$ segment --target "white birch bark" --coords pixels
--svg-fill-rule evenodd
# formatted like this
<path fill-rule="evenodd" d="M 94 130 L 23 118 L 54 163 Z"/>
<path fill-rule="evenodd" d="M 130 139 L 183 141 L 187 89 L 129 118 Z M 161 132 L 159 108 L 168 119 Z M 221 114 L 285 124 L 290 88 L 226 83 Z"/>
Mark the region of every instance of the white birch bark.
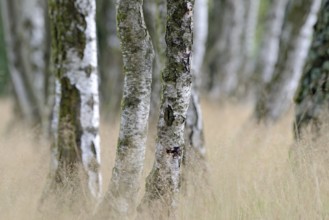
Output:
<path fill-rule="evenodd" d="M 208 33 L 208 4 L 207 0 L 195 0 L 194 27 L 193 52 L 192 64 L 192 72 L 194 79 L 193 83 L 192 88 L 191 98 L 187 114 L 185 132 L 185 136 L 184 163 L 185 169 L 190 170 L 196 172 L 197 170 L 202 172 L 206 172 L 205 155 L 206 152 L 204 144 L 203 124 L 202 113 L 200 103 L 200 89 L 202 77 L 202 66 L 205 53 L 207 37 Z M 200 175 L 199 171 L 197 175 Z"/>
<path fill-rule="evenodd" d="M 38 0 L 27 0 L 19 3 L 20 7 L 18 20 L 19 24 L 19 30 L 18 34 L 22 37 L 22 42 L 28 42 L 28 44 L 21 45 L 24 47 L 22 56 L 27 57 L 24 61 L 24 66 L 27 73 L 31 73 L 29 75 L 29 79 L 34 86 L 36 96 L 39 101 L 40 105 L 44 103 L 45 97 L 45 93 L 46 59 L 46 50 L 45 48 L 49 45 L 46 45 L 46 30 L 47 32 L 45 17 L 46 11 L 45 2 Z"/>
<path fill-rule="evenodd" d="M 37 0 L 29 0 L 22 2 L 2 0 L 2 11 L 5 28 L 5 34 L 9 64 L 9 68 L 11 75 L 12 82 L 19 107 L 23 116 L 30 125 L 40 124 L 44 125 L 48 119 L 46 117 L 47 113 L 45 105 L 45 80 L 47 64 L 47 42 L 46 37 L 47 28 L 45 22 L 46 7 L 44 2 Z"/>
<path fill-rule="evenodd" d="M 146 191 L 140 209 L 141 211 L 151 207 L 160 209 L 159 213 L 152 213 L 151 215 L 166 215 L 173 216 L 175 208 L 177 205 L 177 195 L 179 192 L 180 178 L 180 168 L 184 144 L 184 130 L 187 111 L 190 100 L 192 78 L 191 69 L 191 58 L 193 27 L 192 23 L 193 17 L 193 10 L 194 0 L 167 0 L 167 14 L 166 39 L 167 47 L 166 54 L 167 60 L 165 68 L 162 75 L 163 83 L 162 97 L 160 115 L 158 125 L 155 160 L 153 168 L 146 181 Z"/>
<path fill-rule="evenodd" d="M 244 17 L 245 21 L 243 29 L 242 40 L 242 46 L 241 51 L 243 55 L 242 60 L 241 70 L 240 73 L 244 76 L 242 77 L 243 81 L 244 81 L 248 78 L 249 78 L 252 71 L 253 65 L 253 53 L 255 45 L 256 33 L 257 26 L 258 20 L 259 8 L 260 4 L 260 0 L 248 0 L 246 1 L 245 2 L 245 15 Z M 241 83 L 245 83 L 246 82 L 241 82 Z"/>
<path fill-rule="evenodd" d="M 256 64 L 255 70 L 255 74 L 259 75 L 260 80 L 258 80 L 262 85 L 269 82 L 272 78 L 276 62 L 277 62 L 279 53 L 280 38 L 282 31 L 286 8 L 289 0 L 271 0 L 271 4 L 269 5 L 269 9 L 266 20 L 264 32 L 264 36 L 262 38 L 258 60 Z"/>
<path fill-rule="evenodd" d="M 218 61 L 219 56 L 222 43 L 224 34 L 225 20 L 223 15 L 225 10 L 224 6 L 225 0 L 208 0 L 209 8 L 209 18 L 208 16 L 209 27 L 217 27 L 215 28 L 209 28 L 208 32 L 208 36 L 206 48 L 206 52 L 203 65 L 203 69 L 205 70 L 205 74 L 202 81 L 202 88 L 205 88 L 207 92 L 213 91 L 217 85 L 215 78 L 216 78 L 219 71 L 220 65 Z"/>
<path fill-rule="evenodd" d="M 328 111 L 328 69 L 329 71 L 328 52 L 327 54 L 329 43 L 328 26 L 329 22 L 328 18 L 329 10 L 329 0 L 323 0 L 316 25 L 314 27 L 315 32 L 313 38 L 311 48 L 308 55 L 307 61 L 303 70 L 303 74 L 299 83 L 299 87 L 296 93 L 294 100 L 296 105 L 295 108 L 295 122 L 294 120 L 295 138 L 298 140 L 305 135 L 311 135 L 315 140 L 320 134 L 322 127 L 326 122 Z"/>
<path fill-rule="evenodd" d="M 224 2 L 222 12 L 223 10 L 223 22 L 222 33 L 219 38 L 216 44 L 217 49 L 219 54 L 217 60 L 219 67 L 218 73 L 214 76 L 214 85 L 211 91 L 210 95 L 214 98 L 218 98 L 232 95 L 236 91 L 238 84 L 238 73 L 240 69 L 242 62 L 241 50 L 242 42 L 242 36 L 244 21 L 244 16 L 245 10 L 244 5 L 242 0 L 232 0 Z"/>
<path fill-rule="evenodd" d="M 152 68 L 154 53 L 152 43 L 146 27 L 142 9 L 143 1 L 141 0 L 136 1 L 132 0 L 119 0 L 117 7 L 117 21 L 118 31 L 122 49 L 125 76 L 120 129 L 116 158 L 108 193 L 107 193 L 103 202 L 100 208 L 100 217 L 106 219 L 110 217 L 122 219 L 131 216 L 134 212 L 136 207 L 137 197 L 140 186 L 140 181 L 145 155 L 146 143 L 148 128 L 148 121 L 150 106 L 151 87 L 152 77 Z"/>
<path fill-rule="evenodd" d="M 301 77 L 303 65 L 304 65 L 311 42 L 313 31 L 313 27 L 316 22 L 318 12 L 321 4 L 321 0 L 297 0 L 292 3 L 291 8 L 288 15 L 287 22 L 284 27 L 283 34 L 280 45 L 280 56 L 274 72 L 273 80 L 267 84 L 263 96 L 258 101 L 256 105 L 256 116 L 257 120 L 276 121 L 289 107 L 291 105 L 293 96 L 297 88 L 298 82 Z"/>
<path fill-rule="evenodd" d="M 92 198 L 99 199 L 101 192 L 101 177 L 99 168 L 100 164 L 100 139 L 98 131 L 99 125 L 99 106 L 98 87 L 97 64 L 96 28 L 95 17 L 95 2 L 91 0 L 79 0 L 67 2 L 53 0 L 49 2 L 52 43 L 52 47 L 51 56 L 54 67 L 53 72 L 57 79 L 56 84 L 56 95 L 53 124 L 52 128 L 58 132 L 54 134 L 54 140 L 52 154 L 52 163 L 50 176 L 52 178 L 52 190 L 60 190 L 67 181 L 72 182 L 75 188 L 82 184 L 76 182 L 85 181 L 75 179 L 77 170 L 75 169 L 81 165 L 87 176 L 87 181 L 82 183 L 89 191 Z"/>

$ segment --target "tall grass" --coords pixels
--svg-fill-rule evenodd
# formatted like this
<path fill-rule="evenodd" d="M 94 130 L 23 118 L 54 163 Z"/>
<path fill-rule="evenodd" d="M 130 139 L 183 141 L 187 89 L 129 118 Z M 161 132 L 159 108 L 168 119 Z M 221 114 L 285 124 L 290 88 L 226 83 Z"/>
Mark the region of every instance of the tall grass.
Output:
<path fill-rule="evenodd" d="M 292 129 L 292 112 L 274 126 L 263 126 L 252 124 L 249 119 L 251 110 L 247 105 L 215 105 L 204 102 L 203 106 L 207 153 L 207 157 L 209 164 L 209 180 L 207 185 L 201 178 L 196 178 L 188 184 L 186 192 L 182 195 L 178 213 L 178 219 L 203 219 L 207 220 L 249 219 L 329 219 L 329 136 L 324 133 L 316 143 L 307 138 L 296 145 L 293 140 Z M 9 101 L 1 101 L 0 106 L 1 121 L 0 126 L 0 219 L 49 219 L 50 217 L 42 215 L 38 212 L 38 203 L 46 181 L 49 165 L 49 144 L 45 139 L 35 143 L 33 131 L 12 125 L 13 120 Z M 102 144 L 102 170 L 104 182 L 103 188 L 105 193 L 110 179 L 115 155 L 115 149 L 118 133 L 118 125 L 109 125 L 104 122 L 101 128 Z M 154 154 L 155 129 L 151 127 L 149 142 L 142 182 L 142 185 L 153 164 Z M 89 217 L 78 212 L 73 214 L 69 212 L 57 213 L 56 219 L 85 219 Z M 143 195 L 143 186 L 139 194 Z"/>

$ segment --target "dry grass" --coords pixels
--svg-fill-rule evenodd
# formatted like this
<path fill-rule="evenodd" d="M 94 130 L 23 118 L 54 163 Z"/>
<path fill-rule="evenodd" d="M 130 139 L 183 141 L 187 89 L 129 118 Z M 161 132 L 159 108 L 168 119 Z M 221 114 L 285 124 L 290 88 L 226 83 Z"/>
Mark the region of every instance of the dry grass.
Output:
<path fill-rule="evenodd" d="M 276 125 L 271 127 L 253 125 L 249 123 L 250 108 L 242 105 L 229 105 L 221 106 L 210 104 L 204 104 L 205 130 L 210 171 L 209 185 L 205 185 L 202 181 L 195 182 L 197 190 L 189 191 L 188 195 L 182 199 L 178 215 L 179 219 L 203 219 L 207 220 L 232 219 L 329 219 L 329 164 L 329 137 L 323 136 L 316 144 L 306 140 L 299 144 L 291 154 L 290 150 L 293 144 L 291 124 L 293 114 L 289 115 Z M 1 121 L 0 130 L 1 137 L 0 144 L 0 219 L 38 219 L 37 205 L 46 180 L 49 162 L 49 146 L 46 141 L 34 142 L 31 131 L 25 133 L 24 128 L 10 127 L 11 117 L 11 110 L 9 101 L 1 101 L 0 108 Z M 115 153 L 115 149 L 118 133 L 118 126 L 103 125 L 101 130 L 102 140 L 102 170 L 104 181 L 104 191 L 106 190 L 111 174 Z M 154 134 L 150 137 L 144 176 L 148 174 L 153 162 Z M 82 216 L 74 216 L 62 212 L 59 219 L 82 219 Z"/>

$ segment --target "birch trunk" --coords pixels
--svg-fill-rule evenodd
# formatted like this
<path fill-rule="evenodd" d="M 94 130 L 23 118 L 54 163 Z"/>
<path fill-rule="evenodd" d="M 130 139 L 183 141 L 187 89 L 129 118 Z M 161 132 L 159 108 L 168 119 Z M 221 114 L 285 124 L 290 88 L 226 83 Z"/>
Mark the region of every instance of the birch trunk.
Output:
<path fill-rule="evenodd" d="M 135 211 L 138 192 L 140 187 L 140 178 L 143 168 L 145 153 L 148 128 L 148 121 L 150 105 L 152 74 L 152 68 L 154 53 L 151 40 L 145 24 L 142 7 L 144 1 L 140 0 L 136 1 L 132 0 L 119 0 L 117 7 L 117 21 L 118 31 L 122 49 L 123 57 L 125 78 L 124 85 L 124 91 L 122 103 L 121 123 L 116 158 L 108 193 L 106 195 L 100 210 L 100 217 L 108 219 L 111 216 L 121 219 L 132 215 Z"/>
<path fill-rule="evenodd" d="M 316 22 L 311 48 L 309 52 L 306 64 L 304 67 L 302 77 L 299 83 L 299 87 L 295 96 L 295 121 L 294 125 L 296 138 L 301 138 L 308 128 L 311 128 L 311 134 L 317 135 L 322 122 L 323 118 L 328 111 L 327 102 L 328 104 L 328 80 L 329 66 L 328 57 L 329 41 L 328 28 L 329 22 L 328 18 L 329 14 L 329 0 L 324 0 L 322 4 L 317 23 Z"/>
<path fill-rule="evenodd" d="M 151 102 L 150 117 L 152 121 L 156 121 L 159 115 L 160 102 L 161 88 L 161 73 L 165 65 L 165 51 L 166 47 L 165 38 L 165 34 L 166 10 L 166 0 L 148 0 L 149 7 L 151 6 L 148 11 L 152 11 L 152 19 L 150 19 L 148 26 L 152 26 L 153 36 L 151 35 L 156 53 L 154 66 L 153 70 L 152 85 Z"/>
<path fill-rule="evenodd" d="M 254 54 L 256 42 L 256 31 L 258 22 L 258 18 L 260 5 L 260 0 L 248 0 L 244 2 L 245 11 L 244 18 L 244 23 L 242 37 L 242 47 L 241 45 L 242 60 L 239 72 L 240 76 L 239 78 L 239 82 L 237 94 L 245 99 L 249 92 L 250 83 L 250 80 L 249 80 L 253 70 L 255 62 L 254 61 Z"/>
<path fill-rule="evenodd" d="M 48 120 L 46 108 L 47 93 L 45 88 L 47 72 L 47 31 L 45 15 L 46 7 L 45 2 L 38 0 L 30 0 L 22 2 L 3 0 L 1 3 L 2 13 L 4 24 L 6 45 L 9 69 L 12 83 L 19 111 L 21 116 L 25 120 L 31 125 L 41 125 L 45 129 Z"/>
<path fill-rule="evenodd" d="M 217 60 L 219 67 L 219 72 L 215 75 L 214 79 L 214 84 L 212 88 L 211 95 L 214 98 L 219 98 L 227 96 L 230 96 L 235 93 L 238 86 L 238 73 L 240 69 L 242 62 L 241 49 L 242 43 L 241 41 L 242 37 L 242 33 L 244 22 L 244 16 L 245 10 L 244 5 L 242 0 L 232 0 L 228 1 L 224 1 L 223 8 L 223 22 L 222 33 L 219 37 L 216 47 L 218 48 L 218 56 Z"/>
<path fill-rule="evenodd" d="M 280 41 L 280 37 L 282 32 L 285 15 L 287 5 L 289 0 L 271 0 L 270 2 L 269 8 L 266 19 L 264 34 L 262 38 L 262 42 L 260 48 L 259 56 L 256 65 L 255 70 L 255 74 L 257 74 L 257 81 L 260 87 L 269 82 L 272 78 L 276 63 L 278 59 L 279 53 Z"/>
<path fill-rule="evenodd" d="M 50 174 L 50 187 L 46 193 L 55 193 L 57 197 L 63 195 L 66 189 L 73 191 L 72 196 L 78 196 L 77 200 L 81 199 L 80 195 L 86 188 L 92 198 L 98 199 L 101 193 L 100 156 L 100 139 L 98 131 L 99 127 L 99 108 L 97 62 L 96 28 L 95 19 L 95 2 L 91 0 L 61 1 L 54 0 L 49 0 L 49 7 L 52 45 L 51 46 L 51 60 L 53 67 L 53 73 L 56 77 L 56 96 L 52 127 L 54 132 L 54 137 L 52 149 L 52 164 Z M 78 172 L 80 167 L 82 167 L 87 178 L 79 178 Z"/>
<path fill-rule="evenodd" d="M 196 174 L 205 178 L 206 167 L 205 156 L 205 152 L 203 128 L 203 122 L 200 101 L 200 89 L 202 77 L 202 65 L 205 53 L 208 30 L 208 2 L 205 0 L 195 0 L 194 27 L 193 52 L 192 67 L 193 81 L 191 97 L 186 119 L 185 138 L 185 144 L 183 161 L 185 172 L 192 171 L 192 176 Z M 185 181 L 189 181 L 189 177 L 187 176 Z"/>
<path fill-rule="evenodd" d="M 180 168 L 184 144 L 184 130 L 187 111 L 190 100 L 192 78 L 191 69 L 191 60 L 192 40 L 193 30 L 192 26 L 194 1 L 188 0 L 167 0 L 167 14 L 166 40 L 167 46 L 166 55 L 167 59 L 165 68 L 162 75 L 163 83 L 162 97 L 160 115 L 158 123 L 158 130 L 156 148 L 156 158 L 153 168 L 146 181 L 146 191 L 140 208 L 143 210 L 147 207 L 152 209 L 156 207 L 162 209 L 161 211 L 157 210 L 155 215 L 169 212 L 169 216 L 173 216 L 175 207 L 177 204 L 176 197 L 179 191 L 180 179 Z"/>
<path fill-rule="evenodd" d="M 287 22 L 284 27 L 283 34 L 280 45 L 280 55 L 274 74 L 272 81 L 267 84 L 264 92 L 256 104 L 255 116 L 258 121 L 275 121 L 286 112 L 290 105 L 298 83 L 302 73 L 302 69 L 310 46 L 313 30 L 313 26 L 316 21 L 317 13 L 320 7 L 321 0 L 297 0 L 292 3 L 287 19 Z"/>
<path fill-rule="evenodd" d="M 117 36 L 116 23 L 116 11 L 115 0 L 97 0 L 97 15 L 99 55 L 100 89 L 100 97 L 104 112 L 104 115 L 108 116 L 109 119 L 114 120 L 117 116 L 119 112 L 120 108 L 120 103 L 122 96 L 124 76 L 121 69 L 122 65 L 122 58 L 121 54 L 120 41 Z"/>
<path fill-rule="evenodd" d="M 225 0 L 208 0 L 209 8 L 209 18 L 208 16 L 209 23 L 209 27 L 217 27 L 215 28 L 209 28 L 208 32 L 208 36 L 206 48 L 206 52 L 203 66 L 206 72 L 204 79 L 202 83 L 202 87 L 206 89 L 207 93 L 213 90 L 216 84 L 215 79 L 219 71 L 220 65 L 217 59 L 219 55 L 219 48 L 222 44 L 220 43 L 222 38 L 224 25 L 223 13 L 224 9 L 223 5 L 224 5 Z"/>

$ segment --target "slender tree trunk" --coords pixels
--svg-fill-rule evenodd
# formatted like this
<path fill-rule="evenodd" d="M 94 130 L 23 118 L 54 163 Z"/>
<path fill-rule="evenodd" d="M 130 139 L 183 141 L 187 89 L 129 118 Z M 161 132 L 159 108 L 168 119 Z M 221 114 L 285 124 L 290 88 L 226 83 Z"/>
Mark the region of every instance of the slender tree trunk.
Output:
<path fill-rule="evenodd" d="M 160 104 L 161 86 L 161 72 L 163 70 L 165 63 L 165 51 L 166 47 L 165 40 L 165 34 L 166 10 L 166 0 L 146 0 L 147 5 L 146 7 L 149 15 L 147 16 L 148 18 L 147 26 L 150 31 L 156 53 L 153 71 L 151 101 L 150 116 L 151 122 L 156 121 L 159 115 Z"/>
<path fill-rule="evenodd" d="M 223 16 L 224 6 L 225 0 L 208 0 L 209 8 L 209 15 L 208 19 L 209 23 L 209 27 L 217 27 L 215 28 L 209 28 L 206 48 L 206 52 L 204 60 L 203 67 L 206 73 L 203 78 L 202 83 L 202 87 L 208 92 L 213 90 L 216 84 L 215 79 L 219 71 L 219 65 L 217 59 L 219 55 L 220 46 L 223 45 L 220 43 L 222 38 L 220 37 L 223 33 L 224 21 Z"/>
<path fill-rule="evenodd" d="M 143 4 L 143 0 L 119 0 L 117 7 L 117 21 L 118 31 L 122 49 L 123 57 L 125 78 L 124 85 L 124 91 L 122 103 L 121 123 L 116 158 L 108 193 L 107 193 L 103 202 L 100 208 L 100 217 L 106 219 L 110 216 L 121 219 L 130 216 L 134 213 L 136 206 L 138 191 L 140 187 L 140 177 L 142 172 L 145 155 L 146 143 L 148 128 L 148 121 L 150 104 L 152 73 L 152 68 L 154 53 L 152 43 L 144 21 L 143 12 L 142 8 Z"/>
<path fill-rule="evenodd" d="M 246 0 L 244 3 L 245 10 L 244 19 L 244 23 L 242 37 L 242 47 L 241 45 L 242 60 L 239 72 L 240 75 L 239 80 L 238 91 L 235 93 L 241 97 L 245 98 L 249 95 L 250 79 L 255 64 L 254 60 L 254 54 L 256 42 L 256 33 L 260 4 L 260 0 Z"/>
<path fill-rule="evenodd" d="M 215 74 L 213 86 L 211 90 L 211 96 L 214 98 L 220 98 L 233 95 L 236 91 L 238 84 L 239 76 L 238 72 L 242 63 L 241 48 L 244 19 L 245 8 L 242 0 L 227 0 L 222 4 L 223 18 L 222 16 L 223 22 L 222 33 L 219 37 L 216 47 L 218 48 L 217 65 L 219 65 L 219 72 Z"/>
<path fill-rule="evenodd" d="M 47 72 L 47 29 L 45 16 L 46 12 L 46 5 L 44 1 L 38 0 L 29 0 L 22 2 L 2 0 L 1 4 L 7 49 L 7 53 L 11 78 L 12 83 L 20 115 L 31 125 L 40 125 L 45 128 L 48 121 L 47 112 L 45 107 L 47 96 L 45 89 Z"/>
<path fill-rule="evenodd" d="M 306 64 L 304 67 L 302 77 L 299 83 L 299 87 L 295 96 L 295 101 L 296 105 L 295 112 L 295 121 L 294 125 L 296 138 L 301 138 L 306 129 L 310 127 L 313 134 L 317 135 L 323 119 L 324 114 L 327 114 L 328 110 L 327 104 L 328 102 L 328 88 L 329 58 L 327 52 L 329 48 L 329 37 L 328 32 L 329 22 L 328 18 L 329 14 L 329 0 L 324 0 L 322 4 L 320 12 L 318 16 L 318 20 L 315 26 L 314 35 L 312 42 L 311 48 L 309 52 Z"/>
<path fill-rule="evenodd" d="M 278 60 L 280 43 L 280 37 L 282 32 L 285 15 L 287 5 L 289 0 L 270 0 L 270 3 L 266 19 L 264 34 L 263 36 L 258 59 L 256 64 L 255 71 L 255 77 L 257 77 L 256 82 L 262 87 L 272 79 L 273 74 L 277 60 Z"/>
<path fill-rule="evenodd" d="M 195 0 L 194 27 L 193 55 L 192 64 L 192 73 L 194 78 L 193 83 L 191 97 L 186 119 L 185 138 L 185 144 L 183 161 L 184 167 L 186 170 L 184 175 L 190 170 L 195 177 L 196 174 L 205 178 L 206 167 L 205 154 L 203 127 L 203 122 L 200 101 L 200 89 L 202 77 L 202 65 L 205 53 L 206 44 L 208 29 L 208 2 L 205 0 Z M 189 177 L 187 176 L 185 181 L 189 182 Z"/>
<path fill-rule="evenodd" d="M 101 177 L 99 168 L 100 164 L 100 138 L 98 133 L 99 125 L 99 108 L 97 62 L 96 28 L 95 19 L 95 0 L 66 1 L 50 0 L 49 5 L 52 44 L 51 47 L 51 60 L 53 67 L 53 73 L 56 77 L 56 96 L 52 127 L 54 132 L 54 137 L 52 149 L 52 164 L 50 174 L 50 184 L 45 192 L 49 194 L 53 193 L 60 198 L 69 190 L 73 192 L 72 196 L 78 198 L 72 198 L 72 203 L 83 198 L 82 194 L 86 188 L 92 198 L 98 199 L 101 193 Z M 80 178 L 79 174 L 79 167 L 82 167 L 87 178 Z"/>
<path fill-rule="evenodd" d="M 120 108 L 120 103 L 122 96 L 124 76 L 122 72 L 122 58 L 121 53 L 120 42 L 117 36 L 116 25 L 116 11 L 115 0 L 97 0 L 97 15 L 99 55 L 100 86 L 100 96 L 102 105 L 105 115 L 111 119 L 115 119 L 119 112 Z"/>
<path fill-rule="evenodd" d="M 256 104 L 255 116 L 258 121 L 276 121 L 285 112 L 286 112 L 290 105 L 298 83 L 302 73 L 302 69 L 309 49 L 311 38 L 313 32 L 312 28 L 316 21 L 316 17 L 322 0 L 297 0 L 292 2 L 291 6 L 284 29 L 280 45 L 280 55 L 274 74 L 272 81 L 267 84 L 264 92 Z"/>
<path fill-rule="evenodd" d="M 139 210 L 145 210 L 148 206 L 153 212 L 155 207 L 160 208 L 155 215 L 166 215 L 168 211 L 169 216 L 173 216 L 175 207 L 177 204 L 176 198 L 179 191 L 180 179 L 180 168 L 184 144 L 184 130 L 187 111 L 190 100 L 192 78 L 191 69 L 191 60 L 192 40 L 193 30 L 192 26 L 194 1 L 188 0 L 167 0 L 167 18 L 166 39 L 167 47 L 166 54 L 167 60 L 165 68 L 162 75 L 163 83 L 162 97 L 160 115 L 158 123 L 158 136 L 156 146 L 156 158 L 153 168 L 146 181 L 146 191 L 141 205 Z"/>

